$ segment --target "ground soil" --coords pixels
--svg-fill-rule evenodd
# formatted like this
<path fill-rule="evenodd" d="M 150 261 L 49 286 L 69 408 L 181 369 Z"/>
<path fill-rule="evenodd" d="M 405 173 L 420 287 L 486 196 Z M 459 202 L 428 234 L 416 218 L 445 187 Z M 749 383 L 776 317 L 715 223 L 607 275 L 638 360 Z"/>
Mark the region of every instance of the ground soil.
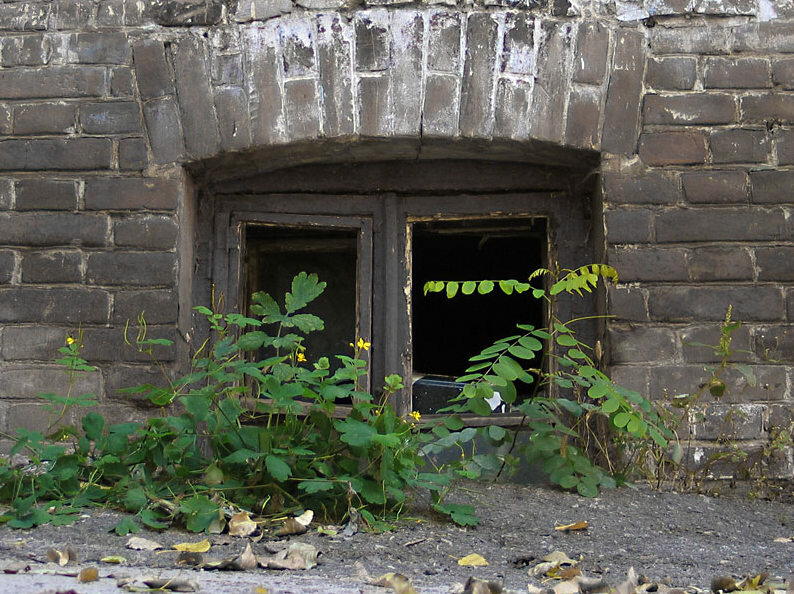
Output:
<path fill-rule="evenodd" d="M 602 577 L 612 586 L 620 583 L 631 566 L 652 580 L 666 580 L 674 586 L 707 590 L 713 578 L 769 572 L 771 579 L 787 579 L 794 570 L 794 541 L 779 541 L 794 536 L 794 504 L 750 499 L 745 496 L 720 497 L 654 491 L 644 487 L 609 490 L 594 499 L 586 499 L 545 485 L 462 484 L 453 499 L 475 503 L 482 521 L 476 528 L 459 528 L 424 511 L 420 500 L 394 531 L 380 534 L 358 533 L 350 537 L 321 535 L 315 531 L 293 538 L 315 545 L 321 552 L 320 565 L 308 571 L 211 572 L 176 568 L 176 552 L 142 552 L 125 549 L 126 538 L 108 532 L 120 515 L 105 510 L 92 511 L 74 525 L 61 527 L 43 526 L 26 532 L 0 527 L 0 567 L 18 567 L 23 560 L 31 571 L 0 576 L 0 592 L 118 592 L 114 577 L 147 573 L 183 576 L 197 581 L 204 592 L 251 592 L 262 586 L 269 592 L 386 592 L 360 579 L 361 566 L 374 577 L 390 571 L 405 574 L 421 593 L 449 592 L 472 576 L 499 580 L 511 591 L 526 592 L 528 583 L 540 584 L 527 571 L 543 556 L 557 549 L 578 560 L 583 574 Z M 211 534 L 212 549 L 207 556 L 221 559 L 243 551 L 245 539 Z M 47 562 L 47 548 L 65 549 L 70 543 L 80 554 L 80 565 L 61 568 Z M 168 546 L 180 542 L 200 540 L 203 536 L 173 530 L 140 534 Z M 100 581 L 80 585 L 73 576 L 51 575 L 56 571 L 72 573 L 89 564 L 100 568 Z M 471 553 L 480 553 L 490 564 L 486 567 L 461 567 L 456 560 Z M 586 531 L 562 533 L 554 527 L 580 521 L 590 523 Z M 127 557 L 127 565 L 111 566 L 98 561 L 109 554 Z M 269 536 L 252 546 L 261 555 Z"/>

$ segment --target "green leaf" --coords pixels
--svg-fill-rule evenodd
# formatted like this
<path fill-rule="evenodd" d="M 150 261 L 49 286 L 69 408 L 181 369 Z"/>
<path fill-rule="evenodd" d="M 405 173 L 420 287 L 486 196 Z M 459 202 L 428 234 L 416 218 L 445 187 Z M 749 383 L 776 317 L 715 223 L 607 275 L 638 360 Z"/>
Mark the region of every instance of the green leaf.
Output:
<path fill-rule="evenodd" d="M 580 495 L 584 497 L 593 498 L 598 496 L 598 488 L 596 483 L 584 476 L 577 485 L 577 491 Z"/>
<path fill-rule="evenodd" d="M 457 294 L 459 287 L 459 282 L 451 281 L 446 284 L 446 294 L 447 298 L 451 299 Z"/>
<path fill-rule="evenodd" d="M 543 345 L 538 339 L 531 336 L 524 336 L 518 339 L 518 343 L 525 348 L 537 352 L 543 350 Z"/>
<path fill-rule="evenodd" d="M 209 414 L 210 408 L 210 401 L 208 397 L 202 394 L 190 394 L 180 398 L 180 400 L 189 414 L 193 416 L 196 422 L 202 422 L 206 420 Z"/>
<path fill-rule="evenodd" d="M 494 288 L 494 283 L 489 280 L 484 280 L 479 282 L 478 289 L 477 288 L 478 293 L 482 295 L 487 294 L 492 292 Z"/>
<path fill-rule="evenodd" d="M 544 290 L 540 289 L 533 289 L 532 292 L 533 297 L 537 299 L 543 298 L 546 294 Z"/>
<path fill-rule="evenodd" d="M 349 418 L 342 421 L 338 419 L 334 424 L 335 428 L 341 433 L 340 440 L 353 446 L 368 446 L 372 441 L 373 436 L 377 433 L 374 428 L 360 421 Z"/>
<path fill-rule="evenodd" d="M 125 536 L 131 533 L 137 533 L 141 531 L 141 528 L 134 519 L 133 517 L 125 517 L 119 522 L 114 526 L 110 529 L 120 536 Z"/>
<path fill-rule="evenodd" d="M 557 404 L 563 409 L 577 417 L 581 416 L 583 409 L 579 403 L 575 401 L 564 398 L 557 398 Z"/>
<path fill-rule="evenodd" d="M 609 414 L 616 412 L 621 406 L 620 402 L 615 398 L 610 397 L 603 401 L 601 408 L 604 413 Z"/>
<path fill-rule="evenodd" d="M 257 350 L 263 346 L 268 337 L 267 333 L 260 331 L 252 331 L 244 334 L 239 338 L 236 344 L 236 348 L 245 351 L 253 351 Z"/>
<path fill-rule="evenodd" d="M 443 504 L 437 503 L 432 506 L 437 511 L 448 516 L 457 524 L 463 526 L 473 526 L 478 524 L 479 520 L 476 515 L 476 511 L 473 506 L 464 504 Z"/>
<path fill-rule="evenodd" d="M 286 294 L 285 299 L 285 306 L 287 313 L 293 313 L 301 309 L 321 295 L 325 289 L 327 283 L 318 281 L 317 273 L 308 274 L 302 271 L 292 279 L 291 291 Z"/>
<path fill-rule="evenodd" d="M 612 420 L 613 425 L 618 428 L 622 428 L 626 426 L 630 422 L 632 418 L 630 414 L 626 412 L 620 412 L 615 415 Z"/>
<path fill-rule="evenodd" d="M 496 441 L 501 441 L 505 436 L 507 432 L 503 427 L 496 425 L 492 425 L 488 427 L 488 434 L 490 438 Z"/>
<path fill-rule="evenodd" d="M 503 293 L 510 296 L 513 292 L 515 281 L 504 280 L 499 281 L 499 286 Z"/>
<path fill-rule="evenodd" d="M 477 287 L 477 283 L 473 281 L 467 281 L 462 284 L 461 292 L 465 295 L 469 295 L 473 294 Z"/>
<path fill-rule="evenodd" d="M 251 459 L 259 459 L 265 454 L 244 448 L 240 448 L 223 458 L 223 461 L 231 464 L 236 463 L 247 463 Z"/>
<path fill-rule="evenodd" d="M 292 474 L 292 470 L 288 464 L 279 457 L 272 455 L 267 455 L 265 459 L 265 464 L 268 471 L 273 478 L 280 482 L 286 481 Z"/>
<path fill-rule="evenodd" d="M 562 488 L 567 489 L 571 489 L 577 486 L 579 482 L 579 478 L 573 474 L 565 474 L 556 481 Z"/>
<path fill-rule="evenodd" d="M 559 345 L 569 347 L 573 347 L 578 345 L 578 341 L 573 337 L 567 334 L 562 334 L 557 336 L 556 340 Z"/>
<path fill-rule="evenodd" d="M 301 332 L 306 333 L 317 331 L 321 331 L 325 328 L 323 320 L 316 315 L 308 314 L 297 314 L 290 317 L 282 323 L 286 327 L 297 327 Z"/>
<path fill-rule="evenodd" d="M 332 481 L 324 479 L 314 479 L 300 482 L 298 488 L 308 494 L 333 490 L 334 484 Z"/>
<path fill-rule="evenodd" d="M 128 490 L 124 498 L 123 502 L 126 509 L 131 512 L 137 513 L 148 504 L 148 499 L 143 488 L 139 486 L 137 486 Z"/>
<path fill-rule="evenodd" d="M 482 416 L 489 416 L 492 412 L 490 405 L 481 397 L 475 397 L 468 400 L 467 403 L 471 411 L 476 414 Z"/>
<path fill-rule="evenodd" d="M 167 516 L 162 512 L 150 509 L 142 509 L 138 516 L 143 524 L 149 528 L 157 530 L 166 530 L 170 525 L 166 520 Z"/>
<path fill-rule="evenodd" d="M 93 411 L 85 415 L 82 420 L 82 426 L 87 438 L 93 441 L 101 439 L 105 425 L 105 420 L 103 416 Z"/>

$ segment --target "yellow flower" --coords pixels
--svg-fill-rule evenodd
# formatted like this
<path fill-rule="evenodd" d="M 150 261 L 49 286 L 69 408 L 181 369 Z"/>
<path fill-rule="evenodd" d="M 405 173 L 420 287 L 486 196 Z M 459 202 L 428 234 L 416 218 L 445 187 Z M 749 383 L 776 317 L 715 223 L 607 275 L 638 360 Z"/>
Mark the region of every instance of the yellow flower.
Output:
<path fill-rule="evenodd" d="M 362 350 L 367 351 L 371 348 L 371 343 L 366 341 L 362 338 L 359 338 L 356 344 L 357 348 L 361 349 Z"/>
<path fill-rule="evenodd" d="M 75 343 L 75 339 L 71 336 L 67 336 L 66 339 L 66 340 L 67 345 L 71 345 L 70 346 Z"/>
<path fill-rule="evenodd" d="M 307 359 L 306 358 L 303 352 L 298 352 L 297 355 L 297 361 L 300 362 L 306 362 Z"/>
<path fill-rule="evenodd" d="M 419 421 L 421 418 L 421 414 L 417 411 L 412 411 L 409 415 L 410 417 L 414 419 L 414 421 Z"/>

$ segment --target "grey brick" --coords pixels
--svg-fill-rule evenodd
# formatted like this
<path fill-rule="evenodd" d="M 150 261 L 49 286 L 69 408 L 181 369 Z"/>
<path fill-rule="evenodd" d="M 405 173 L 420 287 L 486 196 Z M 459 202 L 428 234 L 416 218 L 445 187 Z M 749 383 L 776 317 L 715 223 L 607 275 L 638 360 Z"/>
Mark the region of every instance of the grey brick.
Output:
<path fill-rule="evenodd" d="M 453 75 L 427 74 L 425 85 L 423 116 L 423 136 L 438 136 L 447 137 L 454 136 L 457 130 L 458 118 L 458 106 L 459 102 L 458 77 Z"/>
<path fill-rule="evenodd" d="M 72 329 L 54 326 L 37 325 L 17 325 L 9 326 L 4 329 L 0 351 L 4 359 L 8 361 L 23 361 L 27 360 L 52 361 L 61 356 L 58 352 L 59 348 L 65 346 L 67 336 L 71 333 Z M 80 378 L 87 378 L 91 374 L 76 376 Z M 51 387 L 46 390 L 51 392 L 55 389 Z"/>
<path fill-rule="evenodd" d="M 607 251 L 609 263 L 618 270 L 621 282 L 644 281 L 652 282 L 661 281 L 683 281 L 688 279 L 685 256 L 685 251 L 681 249 L 672 249 L 660 248 L 655 247 L 636 247 L 612 248 Z"/>
<path fill-rule="evenodd" d="M 605 220 L 607 235 L 607 239 L 610 244 L 631 243 L 645 243 L 650 241 L 651 235 L 651 223 L 654 212 L 646 209 L 620 209 L 618 210 L 610 210 L 605 213 Z"/>
<path fill-rule="evenodd" d="M 643 290 L 626 286 L 619 286 L 609 285 L 607 288 L 607 314 L 613 319 L 618 321 L 622 320 L 633 321 L 648 321 L 649 318 Z"/>
<path fill-rule="evenodd" d="M 794 58 L 774 60 L 772 66 L 772 79 L 774 84 L 778 85 L 784 89 L 789 90 L 794 89 Z"/>
<path fill-rule="evenodd" d="M 292 8 L 292 3 L 284 0 L 239 0 L 236 12 L 234 16 L 236 22 L 247 22 L 261 20 L 267 20 L 279 16 L 283 13 L 290 13 Z"/>
<path fill-rule="evenodd" d="M 79 283 L 82 278 L 81 270 L 82 256 L 80 252 L 70 251 L 54 251 L 41 253 L 25 253 L 22 263 L 22 282 L 43 284 L 58 283 Z"/>
<path fill-rule="evenodd" d="M 533 89 L 533 98 L 529 120 L 529 134 L 532 138 L 560 143 L 564 133 L 565 97 L 568 91 L 573 40 L 573 27 L 571 23 L 545 23 L 540 30 L 542 35 L 538 51 L 536 73 Z"/>
<path fill-rule="evenodd" d="M 110 69 L 110 93 L 112 97 L 131 98 L 134 94 L 132 75 L 132 69 L 126 65 Z"/>
<path fill-rule="evenodd" d="M 13 250 L 0 249 L 0 285 L 9 283 L 12 281 L 16 264 L 16 258 Z"/>
<path fill-rule="evenodd" d="M 143 100 L 174 94 L 173 80 L 166 60 L 164 46 L 162 42 L 152 39 L 145 39 L 134 43 L 133 48 L 133 56 L 138 88 Z"/>
<path fill-rule="evenodd" d="M 391 79 L 386 75 L 359 78 L 358 85 L 358 94 L 360 105 L 359 133 L 364 136 L 387 136 L 393 133 L 393 122 L 391 106 Z"/>
<path fill-rule="evenodd" d="M 0 210 L 7 210 L 12 207 L 13 197 L 13 181 L 9 179 L 0 178 Z"/>
<path fill-rule="evenodd" d="M 756 241 L 790 239 L 792 231 L 792 223 L 786 220 L 785 210 L 779 208 L 763 209 L 750 207 L 738 208 L 701 208 L 681 209 L 657 214 L 655 221 L 656 241 L 661 242 L 713 241 Z"/>
<path fill-rule="evenodd" d="M 696 247 L 691 250 L 688 263 L 690 276 L 693 281 L 718 281 L 725 282 L 733 280 L 753 280 L 754 266 L 748 250 L 737 247 Z"/>
<path fill-rule="evenodd" d="M 605 172 L 602 176 L 606 200 L 611 203 L 618 204 L 632 203 L 641 204 L 672 204 L 678 201 L 680 193 L 679 185 L 677 177 L 674 173 L 655 170 L 651 170 L 640 174 L 626 174 L 614 172 Z"/>
<path fill-rule="evenodd" d="M 55 0 L 53 9 L 54 17 L 53 22 L 54 28 L 59 30 L 85 27 L 85 25 L 90 23 L 93 6 L 91 0 Z"/>
<path fill-rule="evenodd" d="M 788 325 L 776 325 L 774 326 L 762 326 L 754 327 L 751 332 L 752 350 L 756 357 L 763 361 L 778 361 L 783 363 L 790 362 L 794 357 L 794 326 Z"/>
<path fill-rule="evenodd" d="M 356 71 L 363 72 L 384 71 L 390 67 L 392 62 L 391 55 L 391 38 L 388 25 L 389 13 L 384 10 L 373 10 L 357 13 L 354 19 L 356 60 Z"/>
<path fill-rule="evenodd" d="M 295 140 L 318 137 L 320 133 L 320 116 L 318 95 L 315 80 L 299 79 L 285 82 L 284 87 L 284 110 L 287 127 L 288 135 L 291 140 Z"/>
<path fill-rule="evenodd" d="M 649 361 L 660 362 L 669 361 L 674 357 L 677 350 L 673 331 L 671 329 L 645 326 L 639 326 L 631 328 L 612 328 L 609 332 L 609 340 L 611 348 L 611 359 L 613 363 L 625 363 L 640 362 L 645 363 Z"/>
<path fill-rule="evenodd" d="M 174 61 L 174 70 L 186 151 L 195 157 L 205 157 L 217 154 L 219 146 L 218 130 L 210 84 L 210 76 L 206 59 L 204 45 L 196 36 L 181 39 L 172 45 Z"/>
<path fill-rule="evenodd" d="M 794 192 L 794 170 L 767 169 L 769 170 L 750 171 L 750 181 L 752 201 L 757 204 L 786 203 L 791 203 Z"/>
<path fill-rule="evenodd" d="M 104 246 L 107 242 L 108 224 L 106 217 L 101 215 L 68 213 L 30 212 L 16 213 L 0 213 L 0 237 L 5 245 L 43 246 L 62 245 Z"/>
<path fill-rule="evenodd" d="M 49 38 L 41 34 L 27 34 L 20 36 L 9 36 L 0 42 L 0 62 L 4 67 L 25 66 L 38 66 L 47 64 L 50 60 L 51 52 L 50 42 Z"/>
<path fill-rule="evenodd" d="M 757 3 L 753 0 L 693 0 L 691 8 L 692 12 L 696 14 L 701 14 L 721 16 L 748 15 L 756 16 L 758 9 Z"/>
<path fill-rule="evenodd" d="M 605 77 L 609 45 L 609 30 L 600 23 L 581 23 L 578 32 L 573 74 L 572 79 L 577 82 L 600 85 Z"/>
<path fill-rule="evenodd" d="M 348 39 L 352 33 L 350 24 L 338 14 L 330 14 L 318 16 L 318 26 L 317 47 L 319 78 L 322 91 L 323 126 L 325 135 L 331 137 L 344 135 L 353 133 L 353 98 L 351 72 L 351 45 Z"/>
<path fill-rule="evenodd" d="M 775 136 L 776 140 L 777 156 L 778 164 L 782 166 L 787 165 L 794 165 L 794 132 L 790 128 L 785 130 L 779 130 Z"/>
<path fill-rule="evenodd" d="M 454 73 L 459 72 L 460 59 L 461 13 L 441 11 L 432 14 L 429 20 L 427 66 L 430 70 Z"/>
<path fill-rule="evenodd" d="M 140 138 L 124 138 L 119 140 L 118 147 L 118 154 L 119 168 L 123 171 L 136 170 L 140 171 L 146 168 L 148 164 L 148 149 L 144 139 Z"/>
<path fill-rule="evenodd" d="M 708 440 L 726 439 L 731 440 L 743 440 L 760 439 L 765 435 L 763 419 L 766 411 L 766 406 L 755 404 L 732 405 L 728 404 L 716 403 L 709 406 L 705 412 L 705 418 L 702 423 L 695 426 L 695 435 L 697 439 Z"/>
<path fill-rule="evenodd" d="M 74 210 L 77 206 L 77 194 L 75 181 L 70 180 L 25 179 L 16 181 L 16 210 Z"/>
<path fill-rule="evenodd" d="M 79 63 L 90 64 L 124 64 L 129 63 L 131 54 L 130 46 L 125 33 L 121 32 L 89 32 L 72 34 L 70 41 L 70 53 Z"/>
<path fill-rule="evenodd" d="M 791 34 L 791 26 L 789 22 L 774 20 L 761 23 L 750 23 L 735 27 L 733 49 L 740 52 L 783 53 L 794 53 L 794 38 Z"/>
<path fill-rule="evenodd" d="M 722 321 L 729 306 L 733 306 L 733 319 L 748 321 L 771 321 L 785 319 L 785 306 L 781 290 L 776 287 L 758 285 L 756 286 L 711 286 L 653 287 L 649 289 L 649 311 L 652 319 L 666 322 L 703 321 L 707 320 Z"/>
<path fill-rule="evenodd" d="M 90 210 L 128 210 L 132 209 L 175 210 L 178 204 L 183 190 L 178 180 L 165 179 L 110 177 L 99 177 L 86 180 L 85 187 L 85 209 Z"/>
<path fill-rule="evenodd" d="M 724 171 L 711 170 L 702 172 L 682 174 L 682 184 L 686 200 L 690 203 L 696 204 L 703 203 L 748 203 L 748 191 L 747 176 L 745 172 L 732 170 Z"/>
<path fill-rule="evenodd" d="M 242 56 L 239 54 L 219 54 L 216 52 L 212 52 L 210 57 L 211 63 L 212 81 L 214 85 L 221 86 L 227 85 L 234 86 L 240 86 L 243 82 L 243 75 Z"/>
<path fill-rule="evenodd" d="M 720 324 L 710 323 L 706 325 L 685 326 L 679 333 L 684 361 L 688 363 L 715 363 L 720 361 L 722 357 L 719 346 L 722 335 Z M 731 362 L 754 362 L 754 356 L 751 350 L 751 335 L 750 328 L 746 325 L 742 325 L 731 333 L 729 350 L 733 352 L 727 359 Z M 703 371 L 702 365 L 699 369 Z"/>
<path fill-rule="evenodd" d="M 646 83 L 656 90 L 692 90 L 697 79 L 697 61 L 690 57 L 668 57 L 664 58 L 653 58 L 648 61 L 647 66 Z"/>
<path fill-rule="evenodd" d="M 705 139 L 700 132 L 668 132 L 646 133 L 641 135 L 639 145 L 639 155 L 643 162 L 652 166 L 677 165 L 691 165 L 705 163 L 707 155 Z"/>
<path fill-rule="evenodd" d="M 17 105 L 13 107 L 14 131 L 15 135 L 43 134 L 58 134 L 73 133 L 75 129 L 75 108 L 74 104 L 52 103 L 37 103 L 39 104 Z"/>
<path fill-rule="evenodd" d="M 654 27 L 650 32 L 650 48 L 654 54 L 704 54 L 709 55 L 729 53 L 731 28 L 727 27 L 709 26 L 694 26 L 686 28 L 686 35 L 682 35 L 680 28 Z"/>
<path fill-rule="evenodd" d="M 393 49 L 402 57 L 393 64 L 391 72 L 392 88 L 400 91 L 392 93 L 392 111 L 394 122 L 394 133 L 401 136 L 417 136 L 421 135 L 422 116 L 421 91 L 422 93 L 424 23 L 421 13 L 411 10 L 402 10 L 392 14 Z"/>
<path fill-rule="evenodd" d="M 12 130 L 12 108 L 9 106 L 4 104 L 0 104 L 0 135 L 11 134 Z"/>
<path fill-rule="evenodd" d="M 267 145 L 277 142 L 284 138 L 284 126 L 282 110 L 282 97 L 279 76 L 278 55 L 273 45 L 276 31 L 272 28 L 254 28 L 246 30 L 246 68 L 248 75 L 249 106 L 252 120 L 252 131 L 255 144 Z"/>
<path fill-rule="evenodd" d="M 741 98 L 741 107 L 743 115 L 743 121 L 747 123 L 764 123 L 774 121 L 778 123 L 790 123 L 794 122 L 794 94 L 767 94 L 765 95 L 749 95 Z"/>
<path fill-rule="evenodd" d="M 639 131 L 640 111 L 646 42 L 644 36 L 636 31 L 619 31 L 616 36 L 612 67 L 604 110 L 604 120 L 602 138 L 602 149 L 608 153 L 635 153 Z"/>
<path fill-rule="evenodd" d="M 493 135 L 497 137 L 516 139 L 527 138 L 530 134 L 528 125 L 532 117 L 529 112 L 532 102 L 532 87 L 528 81 L 514 80 L 502 78 L 497 81 L 497 89 L 495 99 Z"/>
<path fill-rule="evenodd" d="M 179 110 L 173 97 L 169 96 L 147 101 L 143 107 L 143 111 L 154 160 L 157 164 L 165 164 L 177 162 L 184 155 L 185 149 L 180 123 Z"/>
<path fill-rule="evenodd" d="M 565 142 L 569 145 L 589 149 L 597 149 L 600 145 L 599 134 L 600 130 L 601 100 L 601 91 L 597 88 L 582 87 L 571 91 L 568 106 L 568 111 L 566 122 Z"/>
<path fill-rule="evenodd" d="M 173 253 L 165 253 L 104 252 L 90 254 L 87 263 L 86 279 L 89 284 L 112 286 L 124 285 L 129 286 L 174 286 L 176 279 L 176 259 Z"/>
<path fill-rule="evenodd" d="M 736 101 L 732 96 L 723 94 L 703 93 L 692 93 L 684 95 L 661 96 L 657 95 L 646 95 L 643 104 L 643 124 L 680 125 L 726 124 L 735 122 L 737 118 Z"/>
<path fill-rule="evenodd" d="M 0 321 L 11 323 L 27 322 L 38 323 L 85 324 L 104 323 L 108 321 L 110 306 L 109 294 L 105 291 L 94 289 L 40 288 L 17 287 L 13 288 L 0 288 Z"/>
<path fill-rule="evenodd" d="M 175 247 L 178 231 L 178 227 L 173 217 L 161 215 L 144 215 L 142 216 L 127 217 L 115 221 L 113 226 L 114 232 L 114 242 L 116 246 L 133 247 L 148 249 L 171 249 Z"/>
<path fill-rule="evenodd" d="M 531 16 L 520 12 L 508 12 L 505 16 L 505 24 L 503 48 L 501 59 L 501 72 L 526 76 L 532 74 L 535 60 L 534 49 L 534 31 L 535 21 Z"/>
<path fill-rule="evenodd" d="M 494 72 L 496 56 L 496 46 L 498 25 L 489 13 L 473 13 L 469 15 L 466 36 L 466 51 L 461 92 L 460 115 L 460 131 L 463 136 L 487 136 L 491 133 L 493 108 L 491 101 L 494 82 Z"/>
<path fill-rule="evenodd" d="M 154 324 L 173 324 L 177 322 L 178 316 L 178 297 L 175 291 L 163 290 L 122 290 L 115 294 L 112 316 L 112 321 L 116 323 L 124 323 L 128 320 L 132 322 L 136 321 L 141 313 L 144 313 L 147 323 Z"/>
<path fill-rule="evenodd" d="M 243 89 L 236 87 L 215 88 L 214 102 L 218 120 L 221 150 L 236 150 L 249 147 L 251 143 L 250 126 L 250 120 L 248 109 L 247 97 Z"/>
<path fill-rule="evenodd" d="M 771 86 L 769 69 L 770 65 L 769 60 L 758 58 L 729 59 L 724 58 L 710 58 L 706 61 L 704 88 L 741 89 L 764 88 Z"/>
<path fill-rule="evenodd" d="M 317 71 L 317 65 L 314 47 L 314 22 L 309 19 L 294 19 L 288 25 L 280 28 L 279 33 L 282 57 L 283 72 L 286 78 L 315 75 Z"/>
<path fill-rule="evenodd" d="M 123 328 L 84 328 L 84 348 L 81 354 L 87 360 L 94 362 L 103 362 L 107 361 L 120 362 L 132 362 L 136 361 L 145 362 L 151 362 L 149 354 L 139 352 L 133 347 L 124 343 Z M 170 346 L 158 345 L 153 346 L 153 354 L 157 360 L 165 363 L 175 359 L 176 344 Z M 148 324 L 147 329 L 147 337 L 154 339 L 163 339 L 175 341 L 175 328 L 159 328 Z M 131 338 L 134 338 L 135 330 L 133 326 Z"/>
<path fill-rule="evenodd" d="M 80 119 L 84 132 L 91 134 L 115 134 L 140 132 L 142 127 L 140 109 L 137 102 L 105 102 L 103 103 L 87 103 L 80 106 Z"/>
<path fill-rule="evenodd" d="M 109 400 L 145 408 L 154 406 L 141 395 L 136 395 L 121 393 L 120 390 L 146 384 L 154 385 L 160 387 L 167 387 L 169 378 L 162 370 L 153 366 L 135 365 L 113 365 L 107 373 L 106 388 L 106 396 Z"/>
<path fill-rule="evenodd" d="M 769 158 L 769 144 L 766 133 L 762 130 L 729 129 L 713 131 L 710 136 L 710 145 L 713 163 L 766 163 Z"/>
<path fill-rule="evenodd" d="M 104 67 L 90 66 L 52 66 L 45 68 L 20 68 L 4 70 L 0 70 L 0 99 L 27 99 L 50 98 L 94 97 L 100 97 L 105 94 L 106 86 L 106 71 Z"/>
<path fill-rule="evenodd" d="M 51 10 L 50 4 L 44 4 L 32 5 L 26 2 L 9 4 L 7 3 L 0 4 L 0 21 L 6 29 L 14 31 L 27 31 L 46 30 Z"/>
<path fill-rule="evenodd" d="M 0 170 L 36 171 L 41 170 L 86 170 L 107 169 L 111 166 L 112 144 L 109 139 L 89 138 L 71 138 L 69 139 L 0 140 Z"/>
<path fill-rule="evenodd" d="M 786 246 L 778 246 L 765 248 L 761 247 L 755 250 L 757 268 L 758 268 L 758 281 L 794 281 L 794 247 Z"/>
<path fill-rule="evenodd" d="M 102 27 L 120 27 L 124 26 L 124 0 L 100 0 L 97 9 L 96 23 Z"/>

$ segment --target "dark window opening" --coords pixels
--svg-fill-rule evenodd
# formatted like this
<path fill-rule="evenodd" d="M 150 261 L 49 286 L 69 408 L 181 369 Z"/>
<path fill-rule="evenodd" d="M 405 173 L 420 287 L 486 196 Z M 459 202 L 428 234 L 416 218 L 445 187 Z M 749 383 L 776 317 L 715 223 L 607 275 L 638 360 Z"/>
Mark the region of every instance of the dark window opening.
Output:
<path fill-rule="evenodd" d="M 283 297 L 290 289 L 292 279 L 300 272 L 316 273 L 320 280 L 327 283 L 325 291 L 305 310 L 324 319 L 325 329 L 308 335 L 304 342 L 307 359 L 350 353 L 349 343 L 353 341 L 357 332 L 357 260 L 358 230 L 277 226 L 271 225 L 249 224 L 245 234 L 246 257 L 246 292 L 248 296 L 257 291 L 267 292 L 283 306 Z"/>
<path fill-rule="evenodd" d="M 516 334 L 516 323 L 528 323 L 539 327 L 544 325 L 543 302 L 526 295 L 505 295 L 499 288 L 488 294 L 459 295 L 449 300 L 444 292 L 424 294 L 424 284 L 431 280 L 493 280 L 514 278 L 523 281 L 537 268 L 546 266 L 547 238 L 546 220 L 542 218 L 478 219 L 413 222 L 411 235 L 412 271 L 411 323 L 414 384 L 414 408 L 424 413 L 434 412 L 460 391 L 460 385 L 450 385 L 455 377 L 462 375 L 469 364 L 468 359 L 498 339 Z"/>

